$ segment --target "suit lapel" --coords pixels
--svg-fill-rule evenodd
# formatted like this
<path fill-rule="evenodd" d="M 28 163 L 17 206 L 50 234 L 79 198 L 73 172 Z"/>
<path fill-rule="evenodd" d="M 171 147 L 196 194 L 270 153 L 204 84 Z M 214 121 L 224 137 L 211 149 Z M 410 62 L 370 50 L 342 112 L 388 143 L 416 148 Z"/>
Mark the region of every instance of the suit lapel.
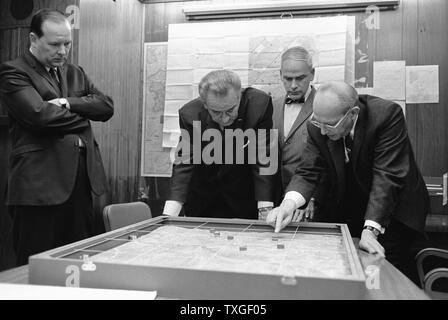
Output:
<path fill-rule="evenodd" d="M 63 97 L 67 97 L 68 93 L 67 83 L 66 80 L 67 76 L 67 72 L 64 66 L 60 68 L 58 68 L 58 75 L 60 83 L 61 96 Z"/>
<path fill-rule="evenodd" d="M 241 97 L 240 104 L 238 112 L 238 117 L 227 129 L 233 130 L 240 129 L 244 131 L 245 129 L 246 112 L 248 100 L 246 100 L 245 95 L 246 93 L 245 88 L 242 92 Z M 219 176 L 225 175 L 231 172 L 235 165 L 230 164 L 226 164 L 221 167 L 219 172 Z M 244 152 L 244 148 L 241 150 L 236 150 L 236 147 L 233 145 L 232 148 L 233 148 L 234 156 L 239 152 Z M 232 137 L 232 141 L 227 141 L 223 137 L 223 146 L 225 149 L 225 143 L 232 143 L 232 145 L 234 141 Z M 223 156 L 225 155 L 225 151 L 223 149 Z"/>
<path fill-rule="evenodd" d="M 327 138 L 327 145 L 331 155 L 331 158 L 335 167 L 336 173 L 339 181 L 341 182 L 336 184 L 342 186 L 338 191 L 338 193 L 342 192 L 345 188 L 345 161 L 344 163 L 345 158 L 344 147 L 342 139 L 336 141 L 332 141 L 332 140 Z"/>
<path fill-rule="evenodd" d="M 231 129 L 242 129 L 243 131 L 245 130 L 244 125 L 246 116 L 246 112 L 247 102 L 245 98 L 245 93 L 243 90 L 242 94 L 240 104 L 238 111 L 238 116 L 236 120 L 228 127 L 226 128 Z"/>
<path fill-rule="evenodd" d="M 312 89 L 308 97 L 308 98 L 303 105 L 301 110 L 295 121 L 292 126 L 285 140 L 286 142 L 295 132 L 309 117 L 312 113 L 312 102 L 314 98 L 315 90 L 313 87 Z M 283 106 L 283 111 L 284 109 L 284 104 Z M 282 131 L 282 135 L 283 137 L 283 133 Z"/>
<path fill-rule="evenodd" d="M 285 143 L 284 132 L 284 109 L 285 107 L 286 95 L 282 101 L 281 100 L 281 105 L 278 106 L 278 110 L 276 114 L 276 118 L 277 117 L 275 120 L 278 125 L 277 127 L 279 136 L 278 142 L 279 140 L 279 145 L 280 149 L 283 149 L 284 141 Z"/>
<path fill-rule="evenodd" d="M 42 64 L 39 62 L 37 60 L 29 51 L 25 51 L 25 58 L 29 65 L 40 75 L 49 83 L 54 90 L 57 96 L 60 96 L 60 90 L 58 86 L 52 79 L 50 75 Z"/>
<path fill-rule="evenodd" d="M 365 134 L 366 118 L 365 109 L 364 105 L 359 104 L 360 109 L 357 122 L 355 128 L 354 136 L 353 149 L 352 153 L 353 155 L 352 159 L 353 163 L 353 168 L 356 168 L 356 166 L 361 146 L 362 146 Z"/>

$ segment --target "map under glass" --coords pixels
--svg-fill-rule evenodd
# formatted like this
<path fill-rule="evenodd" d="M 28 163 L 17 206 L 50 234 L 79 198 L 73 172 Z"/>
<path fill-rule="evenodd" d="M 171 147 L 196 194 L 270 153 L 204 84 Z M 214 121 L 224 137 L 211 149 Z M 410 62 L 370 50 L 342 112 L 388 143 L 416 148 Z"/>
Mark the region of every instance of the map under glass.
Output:
<path fill-rule="evenodd" d="M 227 228 L 192 228 L 167 225 L 161 225 L 148 233 L 127 243 L 91 257 L 91 261 L 163 267 L 264 274 L 275 275 L 322 277 L 338 278 L 352 275 L 349 257 L 341 234 L 317 234 L 301 232 L 297 229 L 293 232 L 276 233 L 263 230 Z"/>

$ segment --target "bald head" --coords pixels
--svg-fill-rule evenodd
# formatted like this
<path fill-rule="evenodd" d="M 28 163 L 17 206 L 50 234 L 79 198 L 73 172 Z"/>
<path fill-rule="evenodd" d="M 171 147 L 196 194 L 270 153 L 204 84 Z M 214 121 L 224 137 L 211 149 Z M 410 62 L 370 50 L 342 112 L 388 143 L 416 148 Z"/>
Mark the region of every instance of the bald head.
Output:
<path fill-rule="evenodd" d="M 337 119 L 344 115 L 350 108 L 354 107 L 358 98 L 357 91 L 351 86 L 345 82 L 331 81 L 321 85 L 318 89 L 315 96 L 313 106 L 313 112 L 320 118 L 324 118 L 330 121 Z"/>
<path fill-rule="evenodd" d="M 346 136 L 352 129 L 360 109 L 356 104 L 358 99 L 357 91 L 351 86 L 343 82 L 327 82 L 319 87 L 315 96 L 313 103 L 313 118 L 311 122 L 320 128 L 322 135 L 327 135 L 330 140 L 337 140 Z"/>

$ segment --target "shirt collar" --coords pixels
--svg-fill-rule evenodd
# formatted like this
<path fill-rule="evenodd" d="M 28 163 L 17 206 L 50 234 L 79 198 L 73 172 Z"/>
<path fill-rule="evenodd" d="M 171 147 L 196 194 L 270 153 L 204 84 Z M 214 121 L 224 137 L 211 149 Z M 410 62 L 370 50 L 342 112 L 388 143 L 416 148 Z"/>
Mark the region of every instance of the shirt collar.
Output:
<path fill-rule="evenodd" d="M 310 84 L 306 92 L 304 98 L 305 103 L 308 98 L 311 92 L 311 84 Z"/>
<path fill-rule="evenodd" d="M 310 84 L 305 93 L 304 97 L 304 101 L 305 103 L 308 98 L 311 92 L 312 88 L 311 84 Z M 294 105 L 294 103 L 290 104 L 293 105 Z M 288 106 L 287 104 L 284 105 Z"/>
<path fill-rule="evenodd" d="M 31 48 L 30 46 L 29 51 L 36 59 L 45 69 L 48 73 L 50 71 L 50 67 L 44 65 L 43 66 L 37 58 L 36 56 L 31 49 Z M 55 70 L 57 69 L 55 68 L 54 68 Z"/>
<path fill-rule="evenodd" d="M 356 124 L 358 119 L 358 115 L 360 114 L 357 114 L 356 116 L 352 127 L 350 133 L 351 138 L 354 139 L 354 135 Z"/>

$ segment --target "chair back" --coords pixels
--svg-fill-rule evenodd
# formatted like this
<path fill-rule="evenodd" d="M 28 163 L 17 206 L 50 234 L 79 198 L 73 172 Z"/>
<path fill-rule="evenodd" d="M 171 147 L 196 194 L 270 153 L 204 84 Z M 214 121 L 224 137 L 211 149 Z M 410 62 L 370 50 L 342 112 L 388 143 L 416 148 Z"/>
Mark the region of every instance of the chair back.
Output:
<path fill-rule="evenodd" d="M 436 248 L 425 248 L 418 253 L 415 258 L 416 260 L 418 273 L 421 287 L 431 298 L 448 300 L 448 250 Z"/>
<path fill-rule="evenodd" d="M 103 218 L 105 226 L 106 231 L 110 231 L 139 222 L 149 219 L 152 217 L 151 211 L 148 205 L 143 202 L 133 202 L 127 203 L 113 204 L 106 206 L 103 211 Z"/>

